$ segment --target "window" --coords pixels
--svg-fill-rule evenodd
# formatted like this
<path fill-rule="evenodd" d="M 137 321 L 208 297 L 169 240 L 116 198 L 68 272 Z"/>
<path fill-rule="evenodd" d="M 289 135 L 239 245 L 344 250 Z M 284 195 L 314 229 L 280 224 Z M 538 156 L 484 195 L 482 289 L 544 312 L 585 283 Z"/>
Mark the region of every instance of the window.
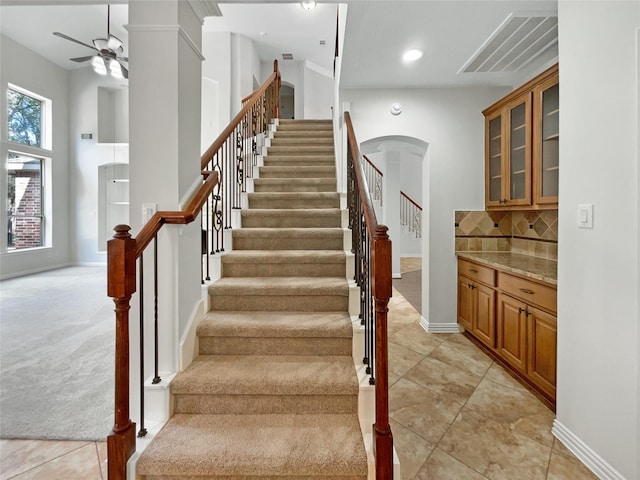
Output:
<path fill-rule="evenodd" d="M 16 90 L 9 88 L 7 96 L 8 112 L 8 139 L 9 141 L 36 147 L 43 147 L 42 137 L 43 115 L 43 101 Z"/>
<path fill-rule="evenodd" d="M 40 247 L 44 245 L 43 185 L 43 159 L 10 152 L 7 164 L 8 181 L 7 216 L 8 231 L 7 245 L 8 249 L 18 249 Z"/>
<path fill-rule="evenodd" d="M 45 98 L 9 83 L 6 93 L 7 105 L 7 140 L 10 144 L 6 162 L 6 184 L 7 188 L 6 209 L 7 234 L 6 247 L 9 251 L 47 246 L 51 246 L 51 198 L 44 195 L 50 188 L 45 189 L 45 185 L 49 185 L 50 177 L 47 173 L 51 167 L 50 157 L 51 139 L 51 100 Z"/>

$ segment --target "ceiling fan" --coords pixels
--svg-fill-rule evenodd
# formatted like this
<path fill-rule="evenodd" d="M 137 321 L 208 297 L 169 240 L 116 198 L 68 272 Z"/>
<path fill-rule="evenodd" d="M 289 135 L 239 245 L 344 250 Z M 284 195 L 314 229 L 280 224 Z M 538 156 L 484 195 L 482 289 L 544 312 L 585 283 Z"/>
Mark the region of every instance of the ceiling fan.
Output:
<path fill-rule="evenodd" d="M 109 73 L 116 78 L 128 78 L 128 69 L 122 62 L 128 62 L 128 57 L 120 56 L 123 52 L 123 42 L 115 36 L 110 33 L 110 5 L 108 5 L 107 34 L 107 38 L 97 38 L 92 40 L 93 46 L 78 40 L 59 32 L 53 32 L 54 35 L 84 46 L 96 51 L 96 54 L 80 57 L 72 58 L 69 60 L 80 63 L 91 60 L 91 63 L 95 72 L 102 75 Z"/>

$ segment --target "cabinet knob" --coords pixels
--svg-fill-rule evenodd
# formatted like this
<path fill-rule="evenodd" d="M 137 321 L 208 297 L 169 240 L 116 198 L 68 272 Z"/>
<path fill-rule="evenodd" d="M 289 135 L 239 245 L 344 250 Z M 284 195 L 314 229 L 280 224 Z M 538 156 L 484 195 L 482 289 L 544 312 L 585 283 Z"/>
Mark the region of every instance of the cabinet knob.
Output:
<path fill-rule="evenodd" d="M 475 288 L 473 284 L 468 284 L 468 288 L 473 290 Z"/>
<path fill-rule="evenodd" d="M 526 313 L 526 309 L 521 307 L 520 306 L 518 310 L 519 314 L 524 313 Z"/>
<path fill-rule="evenodd" d="M 523 293 L 531 295 L 535 293 L 533 290 L 528 289 L 524 288 L 520 288 L 519 290 Z"/>

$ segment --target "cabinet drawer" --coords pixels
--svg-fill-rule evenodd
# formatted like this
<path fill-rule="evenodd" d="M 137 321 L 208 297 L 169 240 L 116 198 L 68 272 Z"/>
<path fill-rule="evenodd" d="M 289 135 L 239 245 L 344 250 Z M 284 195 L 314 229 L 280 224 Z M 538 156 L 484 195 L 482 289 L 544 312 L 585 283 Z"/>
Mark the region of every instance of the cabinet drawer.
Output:
<path fill-rule="evenodd" d="M 557 289 L 529 281 L 524 279 L 500 272 L 498 272 L 498 287 L 502 292 L 507 293 L 524 301 L 530 304 L 536 305 L 553 312 L 557 312 Z"/>
<path fill-rule="evenodd" d="M 495 270 L 488 267 L 483 266 L 460 259 L 458 262 L 458 271 L 459 275 L 462 275 L 469 279 L 481 282 L 491 286 L 495 286 Z"/>

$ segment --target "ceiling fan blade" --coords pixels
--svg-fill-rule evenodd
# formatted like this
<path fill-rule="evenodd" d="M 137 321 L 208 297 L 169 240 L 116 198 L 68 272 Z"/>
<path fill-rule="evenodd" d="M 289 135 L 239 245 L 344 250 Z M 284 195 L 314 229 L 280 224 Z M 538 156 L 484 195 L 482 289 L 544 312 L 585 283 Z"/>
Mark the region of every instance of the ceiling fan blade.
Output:
<path fill-rule="evenodd" d="M 97 38 L 92 40 L 95 49 L 99 51 L 108 49 L 108 40 L 103 38 Z"/>
<path fill-rule="evenodd" d="M 125 66 L 120 63 L 124 79 L 128 79 L 128 70 Z"/>
<path fill-rule="evenodd" d="M 123 51 L 122 46 L 123 42 L 115 36 L 111 34 L 110 33 L 107 42 L 107 47 L 111 50 L 115 52 L 119 50 L 118 54 L 119 53 Z"/>
<path fill-rule="evenodd" d="M 116 58 L 122 62 L 123 61 L 128 63 L 129 61 L 128 57 L 123 57 L 119 56 Z"/>
<path fill-rule="evenodd" d="M 80 57 L 70 58 L 69 60 L 80 63 L 83 62 L 90 60 L 93 58 L 93 54 L 89 56 Z"/>
<path fill-rule="evenodd" d="M 82 42 L 66 35 L 59 32 L 53 32 L 53 36 L 54 35 L 59 37 L 70 41 L 95 50 L 97 49 L 95 47 Z"/>

